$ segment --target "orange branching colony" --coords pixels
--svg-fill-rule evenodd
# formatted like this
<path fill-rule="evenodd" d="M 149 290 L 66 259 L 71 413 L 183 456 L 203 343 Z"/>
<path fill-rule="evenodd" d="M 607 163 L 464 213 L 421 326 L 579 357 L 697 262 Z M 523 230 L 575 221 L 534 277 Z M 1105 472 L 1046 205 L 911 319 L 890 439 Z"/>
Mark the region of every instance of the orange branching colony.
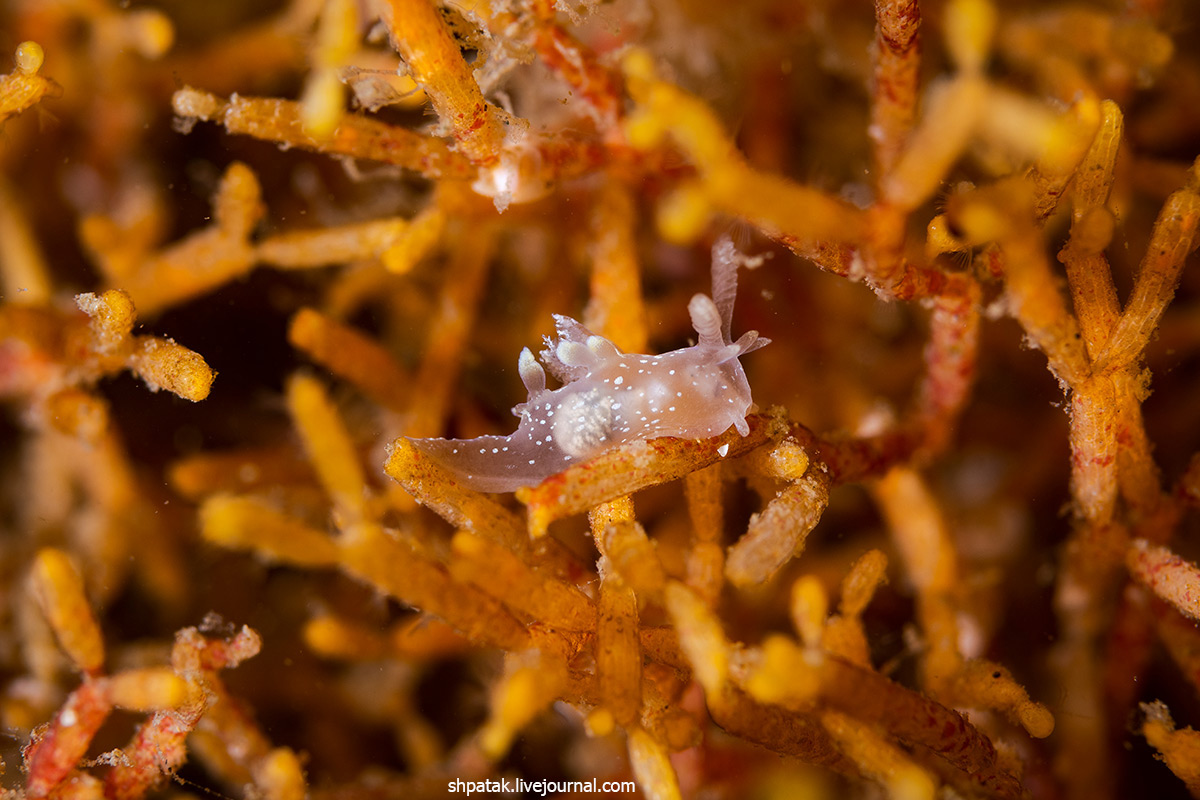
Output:
<path fill-rule="evenodd" d="M 1200 62 L 1186 2 L 994 4 L 985 0 L 830 2 L 307 0 L 264 6 L 219 0 L 201 5 L 15 2 L 0 12 L 0 45 L 16 57 L 0 84 L 0 397 L 4 397 L 0 674 L 4 797 L 115 798 L 211 794 L 266 798 L 441 797 L 460 780 L 634 781 L 646 798 L 852 796 L 1037 798 L 1200 795 L 1196 694 L 1200 689 L 1200 383 L 1200 280 L 1187 267 L 1200 223 Z M 518 354 L 567 313 L 629 352 L 661 352 L 686 345 L 688 296 L 707 289 L 710 242 L 728 232 L 760 266 L 743 274 L 737 324 L 775 340 L 746 366 L 757 403 L 746 436 L 631 441 L 509 496 L 466 489 L 404 438 L 508 433 Z"/>

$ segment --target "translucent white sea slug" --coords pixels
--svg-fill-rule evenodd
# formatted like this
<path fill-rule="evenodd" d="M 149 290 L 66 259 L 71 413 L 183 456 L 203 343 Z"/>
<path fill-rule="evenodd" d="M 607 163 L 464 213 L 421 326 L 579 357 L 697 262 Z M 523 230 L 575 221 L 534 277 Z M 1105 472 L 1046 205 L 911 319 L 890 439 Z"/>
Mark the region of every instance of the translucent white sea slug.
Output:
<path fill-rule="evenodd" d="M 750 431 L 745 418 L 752 405 L 750 389 L 739 358 L 769 343 L 752 330 L 732 342 L 731 319 L 736 294 L 737 268 L 744 259 L 726 237 L 713 247 L 713 298 L 697 293 L 687 307 L 699 340 L 695 345 L 657 355 L 622 353 L 615 345 L 567 316 L 555 315 L 557 338 L 546 337 L 541 359 L 552 375 L 564 384 L 556 390 L 546 389 L 546 372 L 526 347 L 517 365 L 529 399 L 512 410 L 521 421 L 516 431 L 509 436 L 484 436 L 468 440 L 410 439 L 416 448 L 451 471 L 470 488 L 487 492 L 505 492 L 536 484 L 574 464 L 629 441 L 668 437 L 700 439 L 719 435 L 733 425 L 743 437 Z"/>

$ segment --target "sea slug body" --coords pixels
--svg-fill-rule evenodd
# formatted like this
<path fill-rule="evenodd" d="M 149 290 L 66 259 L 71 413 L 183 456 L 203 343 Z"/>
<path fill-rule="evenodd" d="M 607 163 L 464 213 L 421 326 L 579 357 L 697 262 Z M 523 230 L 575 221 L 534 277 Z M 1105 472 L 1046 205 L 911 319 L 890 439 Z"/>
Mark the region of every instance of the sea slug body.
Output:
<path fill-rule="evenodd" d="M 556 390 L 546 389 L 546 373 L 527 347 L 522 351 L 517 368 L 528 392 L 528 400 L 512 409 L 521 422 L 510 436 L 484 436 L 466 440 L 410 439 L 415 447 L 451 471 L 470 488 L 486 492 L 504 492 L 534 485 L 576 463 L 629 441 L 668 437 L 701 439 L 719 435 L 733 425 L 743 436 L 750 432 L 745 418 L 752 405 L 750 389 L 739 358 L 770 342 L 751 330 L 734 342 L 731 338 L 731 319 L 736 289 L 736 271 L 743 258 L 725 237 L 713 249 L 713 298 L 697 293 L 687 306 L 699 340 L 695 345 L 658 355 L 628 354 L 567 316 L 555 315 L 557 337 L 547 338 L 540 358 L 552 375 L 564 384 Z"/>

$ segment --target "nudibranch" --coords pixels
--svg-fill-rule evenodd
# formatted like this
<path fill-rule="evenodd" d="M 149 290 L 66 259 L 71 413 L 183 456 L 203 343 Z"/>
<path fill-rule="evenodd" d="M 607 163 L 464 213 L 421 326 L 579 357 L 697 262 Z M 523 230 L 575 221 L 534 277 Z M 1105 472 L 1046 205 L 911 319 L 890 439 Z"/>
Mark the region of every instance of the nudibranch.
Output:
<path fill-rule="evenodd" d="M 485 492 L 505 492 L 536 484 L 566 468 L 628 441 L 668 437 L 700 439 L 717 436 L 732 426 L 744 437 L 750 430 L 745 418 L 752 405 L 751 392 L 739 358 L 769 343 L 752 330 L 732 342 L 731 325 L 739 264 L 745 260 L 727 237 L 713 247 L 712 297 L 697 293 L 687 307 L 699 340 L 695 345 L 657 355 L 625 353 L 572 318 L 555 314 L 556 338 L 546 337 L 540 360 L 562 386 L 547 390 L 546 372 L 526 347 L 518 359 L 519 374 L 528 392 L 528 400 L 511 409 L 520 420 L 517 430 L 509 436 L 483 436 L 472 439 L 409 439 L 418 450 L 446 468 L 470 488 Z"/>

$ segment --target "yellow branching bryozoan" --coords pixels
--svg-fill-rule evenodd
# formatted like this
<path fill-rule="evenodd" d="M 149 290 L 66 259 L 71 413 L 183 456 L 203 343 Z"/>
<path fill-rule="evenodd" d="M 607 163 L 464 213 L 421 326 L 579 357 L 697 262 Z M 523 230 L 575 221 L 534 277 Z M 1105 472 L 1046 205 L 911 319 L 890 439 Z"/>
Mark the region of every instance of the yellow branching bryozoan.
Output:
<path fill-rule="evenodd" d="M 729 550 L 725 570 L 726 577 L 735 585 L 744 587 L 767 580 L 790 560 L 802 553 L 807 537 L 818 522 L 828 503 L 829 495 L 829 476 L 814 464 L 803 477 L 779 493 L 753 522 L 743 537 Z"/>
<path fill-rule="evenodd" d="M 308 357 L 356 386 L 379 405 L 395 410 L 402 410 L 410 388 L 411 378 L 386 349 L 353 327 L 347 326 L 313 309 L 305 307 L 299 310 L 292 319 L 288 331 L 288 341 L 297 349 L 305 353 Z"/>
<path fill-rule="evenodd" d="M 167 667 L 152 667 L 126 671 L 113 676 L 108 681 L 108 690 L 114 706 L 137 711 L 154 711 L 162 709 L 180 707 L 195 700 L 192 688 L 186 680 Z"/>
<path fill-rule="evenodd" d="M 1194 702 L 1200 687 L 1200 570 L 1190 536 L 1200 512 L 1200 418 L 1196 413 L 1200 285 L 1194 273 L 1200 212 L 1200 35 L 1172 3 L 877 0 L 873 3 L 298 0 L 225 4 L 5 3 L 0 12 L 12 66 L 0 69 L 0 476 L 0 720 L 15 743 L 0 797 L 153 800 L 177 773 L 196 793 L 284 800 L 609 792 L 664 799 L 885 794 L 906 800 L 1113 800 L 1134 786 L 1200 791 Z"/>
<path fill-rule="evenodd" d="M 879 585 L 886 580 L 887 558 L 880 550 L 869 550 L 857 560 L 843 580 L 839 613 L 826 621 L 822 635 L 824 647 L 831 652 L 851 662 L 864 665 L 869 664 L 869 645 L 862 621 L 862 615 Z M 798 626 L 793 610 L 793 625 Z M 793 605 L 795 601 L 795 587 L 793 593 Z"/>
<path fill-rule="evenodd" d="M 316 46 L 314 50 L 314 67 L 308 79 L 301 105 L 302 124 L 306 132 L 318 140 L 328 138 L 338 127 L 344 112 L 344 92 L 338 73 L 355 53 L 357 42 L 358 15 L 355 5 L 349 0 L 336 0 L 325 3 L 319 23 Z"/>
<path fill-rule="evenodd" d="M 632 502 L 626 497 L 594 508 L 590 515 L 591 529 L 601 554 L 598 566 L 600 580 L 595 643 L 596 653 L 596 678 L 602 706 L 610 713 L 616 723 L 628 729 L 636 722 L 643 700 L 640 642 L 637 633 L 639 624 L 637 595 L 634 589 L 615 568 L 611 555 L 614 543 L 608 533 L 618 526 L 635 526 Z"/>
<path fill-rule="evenodd" d="M 79 575 L 66 554 L 59 550 L 46 549 L 39 552 L 31 579 L 33 594 L 57 636 L 62 647 L 77 667 L 89 674 L 96 674 L 103 668 L 104 647 L 99 628 L 87 602 Z"/>
<path fill-rule="evenodd" d="M 389 27 L 393 43 L 407 65 L 417 83 L 421 85 L 437 113 L 449 126 L 456 141 L 475 164 L 490 165 L 498 160 L 505 135 L 504 123 L 497 108 L 488 103 L 481 93 L 470 66 L 463 57 L 451 33 L 442 20 L 437 5 L 431 0 L 389 0 L 383 6 L 382 17 Z"/>
<path fill-rule="evenodd" d="M 18 298 L 24 304 L 42 304 L 48 301 L 51 293 L 49 271 L 43 255 L 37 246 L 31 229 L 19 202 L 20 195 L 4 182 L 0 182 L 0 278 L 5 296 Z"/>
<path fill-rule="evenodd" d="M 288 146 L 334 153 L 406 167 L 435 178 L 467 178 L 474 174 L 470 163 L 445 146 L 440 140 L 424 137 L 402 128 L 395 128 L 372 118 L 353 115 L 344 116 L 335 130 L 324 140 L 315 139 L 304 131 L 300 106 L 291 102 L 272 98 L 232 97 L 227 100 L 199 90 L 185 88 L 176 93 L 172 103 L 179 118 L 219 122 L 230 134 L 242 134 Z"/>
<path fill-rule="evenodd" d="M 1194 794 L 1200 790 L 1200 770 L 1196 767 L 1200 759 L 1200 736 L 1193 728 L 1177 729 L 1166 706 L 1160 701 L 1142 704 L 1141 709 L 1145 717 L 1141 732 L 1150 744 L 1161 753 L 1163 759 L 1171 770 L 1184 782 L 1190 792 Z"/>
<path fill-rule="evenodd" d="M 775 176 L 758 172 L 745 163 L 715 116 L 701 101 L 656 78 L 648 53 L 634 52 L 627 55 L 623 64 L 631 95 L 641 108 L 626 124 L 626 134 L 634 147 L 649 150 L 659 145 L 663 137 L 671 135 L 695 165 L 703 180 L 705 197 L 714 207 L 731 215 L 741 217 L 775 234 L 805 240 L 838 238 L 854 241 L 864 235 L 865 221 L 861 213 L 848 204 L 804 186 L 781 180 Z"/>
<path fill-rule="evenodd" d="M 567 676 L 565 665 L 557 653 L 542 651 L 527 651 L 511 654 L 506 665 L 506 675 L 494 686 L 491 718 L 479 731 L 481 749 L 489 759 L 498 760 L 506 754 L 518 732 L 540 713 L 564 691 Z"/>
<path fill-rule="evenodd" d="M 120 242 L 89 243 L 97 260 L 105 269 L 107 278 L 128 294 L 143 313 L 152 313 L 210 291 L 250 271 L 255 263 L 254 251 L 249 239 L 252 230 L 264 214 L 259 183 L 251 168 L 235 161 L 226 171 L 218 187 L 213 203 L 213 224 L 155 253 L 149 252 L 136 254 L 132 266 L 113 267 L 125 254 L 119 252 Z"/>
<path fill-rule="evenodd" d="M 935 785 L 933 777 L 925 770 L 913 762 L 901 751 L 870 728 L 848 716 L 835 712 L 825 712 L 821 717 L 822 725 L 834 739 L 860 767 L 864 773 L 883 784 L 891 797 L 901 800 L 930 800 L 934 797 Z"/>
<path fill-rule="evenodd" d="M 1200 567 L 1188 562 L 1164 547 L 1155 545 L 1140 539 L 1132 543 L 1126 556 L 1126 563 L 1133 577 L 1145 585 L 1161 598 L 1192 619 L 1200 621 Z"/>
<path fill-rule="evenodd" d="M 6 75 L 0 76 L 0 123 L 30 108 L 46 97 L 53 97 L 61 93 L 61 88 L 52 80 L 40 74 L 45 58 L 43 46 L 33 41 L 26 41 L 17 46 L 14 56 L 14 71 Z"/>
<path fill-rule="evenodd" d="M 361 521 L 365 513 L 366 483 L 356 450 L 336 410 L 319 382 L 314 378 L 301 374 L 292 377 L 287 388 L 287 397 L 289 410 L 301 435 L 307 456 L 317 472 L 319 481 L 332 500 L 336 512 L 344 517 L 348 525 Z"/>
<path fill-rule="evenodd" d="M 554 628 L 573 631 L 593 631 L 596 624 L 596 606 L 593 600 L 573 586 L 535 569 L 502 545 L 462 530 L 455 536 L 451 544 L 455 557 L 451 563 L 451 574 L 459 581 L 473 584 L 503 600 L 506 604 Z"/>

